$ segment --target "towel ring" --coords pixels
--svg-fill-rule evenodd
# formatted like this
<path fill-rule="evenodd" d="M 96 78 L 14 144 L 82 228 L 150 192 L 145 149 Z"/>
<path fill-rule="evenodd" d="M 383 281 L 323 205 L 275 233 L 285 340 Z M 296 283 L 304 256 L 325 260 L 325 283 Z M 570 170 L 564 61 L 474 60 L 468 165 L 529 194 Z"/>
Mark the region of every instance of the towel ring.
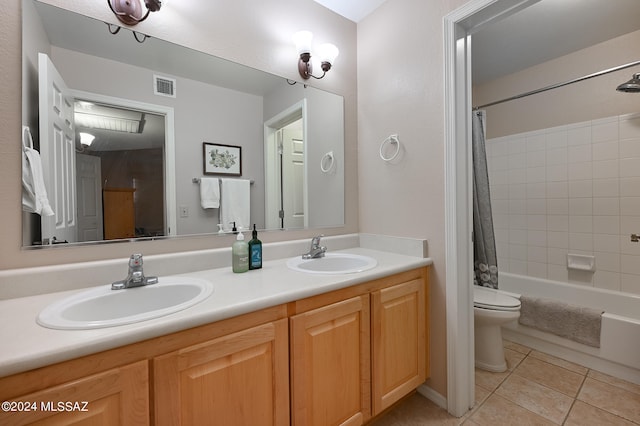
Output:
<path fill-rule="evenodd" d="M 321 158 L 320 165 L 321 170 L 323 173 L 327 173 L 333 169 L 334 163 L 334 156 L 333 151 L 329 151 Z M 325 160 L 325 159 L 329 159 L 329 163 L 328 167 L 324 168 Z"/>
<path fill-rule="evenodd" d="M 400 151 L 400 142 L 396 133 L 388 137 L 381 143 L 379 151 L 380 158 L 385 162 L 389 162 L 395 159 L 398 155 Z M 396 148 L 392 155 L 386 158 L 383 151 L 386 144 L 395 144 Z"/>

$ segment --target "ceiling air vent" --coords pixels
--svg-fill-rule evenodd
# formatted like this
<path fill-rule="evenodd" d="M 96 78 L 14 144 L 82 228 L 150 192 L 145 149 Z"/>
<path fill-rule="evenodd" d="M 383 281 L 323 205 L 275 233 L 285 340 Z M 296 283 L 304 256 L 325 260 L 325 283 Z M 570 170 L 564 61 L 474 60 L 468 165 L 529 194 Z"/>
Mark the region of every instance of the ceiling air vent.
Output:
<path fill-rule="evenodd" d="M 154 75 L 154 94 L 162 96 L 172 97 L 175 98 L 176 96 L 176 80 L 171 78 Z"/>

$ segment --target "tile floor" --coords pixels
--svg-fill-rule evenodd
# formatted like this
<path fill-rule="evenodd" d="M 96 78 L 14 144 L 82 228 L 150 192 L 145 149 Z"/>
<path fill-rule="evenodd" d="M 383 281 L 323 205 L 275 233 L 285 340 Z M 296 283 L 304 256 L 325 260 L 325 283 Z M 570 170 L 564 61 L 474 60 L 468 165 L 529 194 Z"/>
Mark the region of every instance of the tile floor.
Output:
<path fill-rule="evenodd" d="M 468 426 L 559 425 L 575 426 L 640 425 L 640 385 L 633 384 L 505 340 L 505 352 L 509 370 L 503 373 L 492 373 L 476 369 L 476 405 L 464 418 L 456 418 L 417 393 L 413 395 L 382 417 L 373 422 L 370 426 L 464 425 Z"/>

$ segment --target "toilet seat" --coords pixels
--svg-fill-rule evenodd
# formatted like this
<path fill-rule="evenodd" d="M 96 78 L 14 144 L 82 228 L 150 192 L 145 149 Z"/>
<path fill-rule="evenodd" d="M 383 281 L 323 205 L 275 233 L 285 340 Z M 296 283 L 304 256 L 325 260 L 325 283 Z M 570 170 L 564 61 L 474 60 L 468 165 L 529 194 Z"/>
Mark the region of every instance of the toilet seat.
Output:
<path fill-rule="evenodd" d="M 478 286 L 474 286 L 474 307 L 484 309 L 500 311 L 519 311 L 521 304 L 519 300 L 515 298 L 502 293 L 496 290 L 486 288 Z"/>

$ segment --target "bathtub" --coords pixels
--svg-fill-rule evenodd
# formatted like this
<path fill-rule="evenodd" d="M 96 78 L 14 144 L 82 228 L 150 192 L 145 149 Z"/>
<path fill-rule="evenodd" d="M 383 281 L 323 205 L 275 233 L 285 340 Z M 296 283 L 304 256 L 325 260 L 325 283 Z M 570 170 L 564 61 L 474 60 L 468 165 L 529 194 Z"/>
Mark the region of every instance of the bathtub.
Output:
<path fill-rule="evenodd" d="M 555 356 L 640 385 L 640 295 L 610 291 L 586 286 L 565 283 L 500 272 L 499 279 L 499 290 L 527 296 L 549 298 L 567 303 L 605 310 L 602 319 L 600 349 L 585 345 L 514 322 L 503 326 L 503 338 Z"/>

